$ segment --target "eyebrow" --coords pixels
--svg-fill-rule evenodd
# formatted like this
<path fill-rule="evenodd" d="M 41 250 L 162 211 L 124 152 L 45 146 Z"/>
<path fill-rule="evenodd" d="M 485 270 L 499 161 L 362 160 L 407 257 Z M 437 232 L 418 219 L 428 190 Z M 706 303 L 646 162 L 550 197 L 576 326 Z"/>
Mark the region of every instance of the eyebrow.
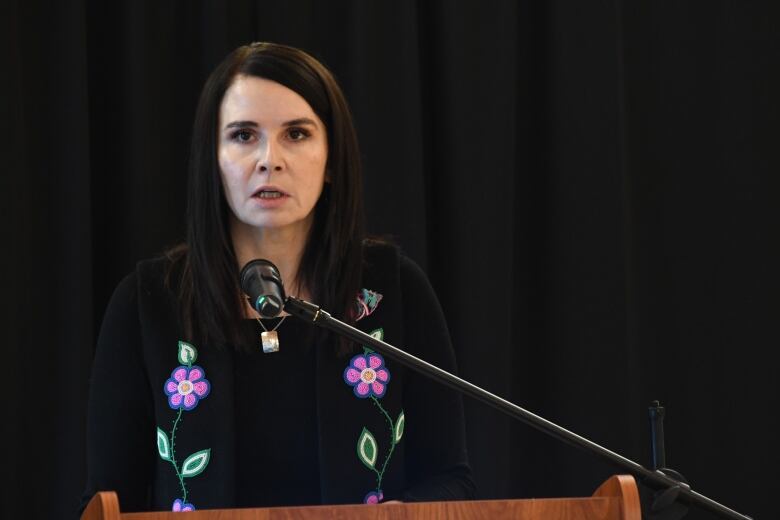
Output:
<path fill-rule="evenodd" d="M 317 125 L 315 121 L 309 118 L 303 117 L 304 118 L 299 118 L 283 123 L 283 126 L 289 127 L 290 126 L 309 125 L 317 127 Z"/>
<path fill-rule="evenodd" d="M 285 122 L 282 126 L 286 127 L 304 125 L 309 125 L 317 127 L 317 123 L 313 120 L 306 117 L 302 117 Z M 225 129 L 235 128 L 256 127 L 260 126 L 256 122 L 247 120 L 243 121 L 235 121 L 228 123 L 225 127 Z"/>
<path fill-rule="evenodd" d="M 258 126 L 256 122 L 250 121 L 233 121 L 225 126 L 225 129 L 234 128 L 252 127 L 256 127 Z"/>

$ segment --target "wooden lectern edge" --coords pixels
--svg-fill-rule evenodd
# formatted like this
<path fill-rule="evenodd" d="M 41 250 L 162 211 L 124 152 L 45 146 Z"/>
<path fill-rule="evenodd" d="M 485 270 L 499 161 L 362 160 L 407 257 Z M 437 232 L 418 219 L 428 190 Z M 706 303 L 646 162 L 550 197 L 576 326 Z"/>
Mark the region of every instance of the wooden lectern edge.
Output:
<path fill-rule="evenodd" d="M 641 520 L 641 508 L 637 484 L 633 476 L 629 475 L 614 475 L 606 481 L 594 492 L 593 497 L 611 497 L 618 498 L 620 502 L 623 515 L 622 518 L 626 520 Z"/>
<path fill-rule="evenodd" d="M 189 513 L 183 518 L 218 519 L 242 518 L 255 520 L 273 518 L 361 518 L 370 519 L 413 518 L 440 518 L 442 514 L 456 518 L 511 518 L 502 514 L 514 505 L 522 503 L 529 513 L 546 511 L 552 512 L 551 507 L 561 506 L 555 512 L 566 512 L 567 508 L 588 504 L 588 498 L 558 499 L 538 499 L 483 501 L 413 503 L 381 506 L 348 505 L 344 506 L 319 506 L 241 510 L 205 510 Z M 587 518 L 618 518 L 622 520 L 641 520 L 641 511 L 637 486 L 633 477 L 628 475 L 615 475 L 603 483 L 590 498 L 604 500 L 601 504 L 618 516 L 587 516 Z M 120 520 L 124 518 L 140 520 L 162 520 L 172 518 L 180 518 L 179 514 L 170 512 L 130 513 L 120 514 L 117 493 L 109 491 L 97 493 L 89 503 L 80 520 Z M 565 514 L 560 518 L 586 518 L 586 516 Z M 546 518 L 546 515 L 530 515 L 529 518 Z M 484 514 L 473 515 L 477 506 Z"/>
<path fill-rule="evenodd" d="M 86 507 L 81 517 L 81 520 L 120 520 L 120 514 L 118 497 L 115 491 L 102 491 L 95 494 Z"/>

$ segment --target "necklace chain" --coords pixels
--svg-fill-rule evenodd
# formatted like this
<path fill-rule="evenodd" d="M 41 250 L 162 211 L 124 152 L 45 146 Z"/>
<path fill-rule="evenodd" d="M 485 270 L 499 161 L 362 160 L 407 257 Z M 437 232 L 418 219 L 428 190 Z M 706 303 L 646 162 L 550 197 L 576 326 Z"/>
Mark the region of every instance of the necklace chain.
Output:
<path fill-rule="evenodd" d="M 268 331 L 261 319 L 262 318 L 256 317 L 255 318 L 265 332 L 274 332 L 282 323 L 286 318 L 289 315 L 284 315 L 281 319 L 271 331 Z M 250 302 L 250 298 L 246 295 L 245 298 L 248 303 Z"/>
<path fill-rule="evenodd" d="M 271 331 L 269 331 L 263 323 L 261 318 L 255 318 L 265 332 L 272 332 L 276 331 L 282 323 L 286 319 L 288 315 L 284 315 L 274 327 Z"/>

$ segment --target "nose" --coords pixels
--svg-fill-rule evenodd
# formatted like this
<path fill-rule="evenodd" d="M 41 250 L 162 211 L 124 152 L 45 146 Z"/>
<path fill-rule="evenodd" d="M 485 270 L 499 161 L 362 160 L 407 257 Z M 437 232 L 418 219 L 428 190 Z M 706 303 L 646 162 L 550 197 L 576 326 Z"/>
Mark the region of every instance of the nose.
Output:
<path fill-rule="evenodd" d="M 281 157 L 272 140 L 268 139 L 259 147 L 257 165 L 256 167 L 257 171 L 261 173 L 274 171 L 278 172 L 282 170 L 282 162 Z"/>

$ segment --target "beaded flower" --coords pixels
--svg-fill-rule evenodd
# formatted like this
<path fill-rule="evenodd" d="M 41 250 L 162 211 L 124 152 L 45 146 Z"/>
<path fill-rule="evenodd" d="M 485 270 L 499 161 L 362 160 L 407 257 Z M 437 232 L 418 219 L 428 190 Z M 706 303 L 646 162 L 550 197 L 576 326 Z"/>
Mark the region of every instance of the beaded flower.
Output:
<path fill-rule="evenodd" d="M 378 353 L 370 352 L 371 353 L 361 354 L 354 356 L 345 370 L 343 376 L 346 383 L 352 386 L 356 396 L 360 398 L 367 398 L 373 396 L 380 398 L 384 396 L 390 377 L 389 371 L 385 368 L 383 359 Z"/>
<path fill-rule="evenodd" d="M 172 508 L 172 512 L 180 512 L 195 511 L 195 507 L 191 503 L 187 503 L 182 500 L 177 498 L 174 502 Z"/>
<path fill-rule="evenodd" d="M 210 393 L 210 384 L 205 377 L 205 372 L 203 368 L 196 365 L 191 367 L 183 366 L 179 366 L 173 370 L 171 377 L 165 383 L 164 390 L 168 398 L 168 404 L 173 410 L 180 409 L 187 411 L 193 410 L 201 399 L 205 398 Z"/>
<path fill-rule="evenodd" d="M 377 491 L 372 491 L 368 493 L 365 497 L 363 502 L 366 504 L 376 504 L 382 501 L 384 497 L 382 491 L 381 490 Z"/>

